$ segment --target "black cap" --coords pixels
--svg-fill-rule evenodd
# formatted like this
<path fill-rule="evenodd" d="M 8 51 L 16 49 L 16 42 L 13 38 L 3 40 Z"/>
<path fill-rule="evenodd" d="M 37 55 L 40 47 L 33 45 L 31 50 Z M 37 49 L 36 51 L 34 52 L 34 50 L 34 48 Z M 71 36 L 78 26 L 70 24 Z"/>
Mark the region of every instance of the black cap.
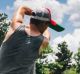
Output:
<path fill-rule="evenodd" d="M 49 22 L 49 27 L 59 32 L 63 31 L 65 29 L 62 27 L 53 20 L 51 18 L 51 13 L 49 9 L 47 8 L 42 8 L 44 9 L 37 10 L 37 8 L 34 12 L 33 10 L 33 14 L 32 18 L 44 21 L 49 21 L 50 23 Z"/>

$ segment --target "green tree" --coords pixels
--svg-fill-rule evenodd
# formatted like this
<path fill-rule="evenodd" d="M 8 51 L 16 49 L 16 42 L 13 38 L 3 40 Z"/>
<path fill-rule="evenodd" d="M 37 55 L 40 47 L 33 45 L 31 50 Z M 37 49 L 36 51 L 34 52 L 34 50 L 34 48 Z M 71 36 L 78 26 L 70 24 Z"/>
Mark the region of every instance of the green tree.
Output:
<path fill-rule="evenodd" d="M 65 70 L 63 74 L 77 74 L 76 69 L 77 68 L 72 68 Z"/>
<path fill-rule="evenodd" d="M 80 74 L 80 48 L 78 48 L 78 52 L 75 54 L 75 60 L 77 65 L 76 66 L 77 74 Z"/>
<path fill-rule="evenodd" d="M 71 60 L 72 52 L 71 53 L 69 49 L 68 51 L 68 44 L 67 46 L 66 42 L 62 42 L 61 44 L 58 44 L 58 48 L 59 52 L 57 54 L 56 52 L 56 57 L 57 55 L 58 59 L 55 59 L 55 64 L 53 66 L 54 74 L 62 74 L 66 69 L 71 67 L 70 62 L 71 64 Z"/>
<path fill-rule="evenodd" d="M 6 22 L 6 21 L 8 17 L 5 13 L 0 13 L 0 46 L 4 38 L 5 34 L 7 31 L 7 30 L 9 23 Z"/>
<path fill-rule="evenodd" d="M 44 59 L 48 56 L 46 55 L 53 52 L 53 51 L 50 45 L 48 45 L 48 47 L 44 49 L 43 48 L 39 59 L 37 60 L 36 65 L 36 73 L 39 74 L 50 74 L 50 69 L 49 69 L 47 60 L 45 60 L 45 63 L 41 60 Z"/>

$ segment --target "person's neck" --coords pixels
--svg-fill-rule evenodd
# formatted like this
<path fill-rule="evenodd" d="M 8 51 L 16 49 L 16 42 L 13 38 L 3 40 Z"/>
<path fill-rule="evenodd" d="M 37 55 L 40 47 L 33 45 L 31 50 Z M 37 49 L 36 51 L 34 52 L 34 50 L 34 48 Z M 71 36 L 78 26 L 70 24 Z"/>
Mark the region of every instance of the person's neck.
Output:
<path fill-rule="evenodd" d="M 26 27 L 28 27 L 28 31 L 27 31 L 29 35 L 33 36 L 37 36 L 41 34 L 38 29 L 37 29 L 35 25 L 31 24 L 28 26 Z"/>
<path fill-rule="evenodd" d="M 40 33 L 36 26 L 34 24 L 30 24 L 30 28 L 33 32 Z"/>

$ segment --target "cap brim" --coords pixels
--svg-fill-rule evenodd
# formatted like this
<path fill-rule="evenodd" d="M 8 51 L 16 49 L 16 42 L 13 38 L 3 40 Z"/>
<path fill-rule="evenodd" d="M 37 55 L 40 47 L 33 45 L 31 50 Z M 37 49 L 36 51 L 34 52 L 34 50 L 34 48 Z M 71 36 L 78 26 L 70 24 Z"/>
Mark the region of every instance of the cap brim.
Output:
<path fill-rule="evenodd" d="M 50 20 L 50 22 L 49 27 L 53 29 L 58 32 L 60 32 L 64 30 L 64 28 L 57 24 L 54 20 Z"/>

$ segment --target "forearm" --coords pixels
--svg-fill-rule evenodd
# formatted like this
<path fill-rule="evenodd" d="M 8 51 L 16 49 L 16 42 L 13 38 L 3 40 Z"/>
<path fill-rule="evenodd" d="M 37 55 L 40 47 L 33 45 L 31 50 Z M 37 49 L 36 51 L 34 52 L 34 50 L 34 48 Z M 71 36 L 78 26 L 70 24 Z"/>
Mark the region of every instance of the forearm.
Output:
<path fill-rule="evenodd" d="M 25 6 L 20 6 L 16 12 L 15 13 L 13 17 L 13 20 L 19 21 L 23 22 L 24 16 L 27 15 L 32 15 L 32 10 L 29 8 Z"/>
<path fill-rule="evenodd" d="M 50 32 L 48 30 L 47 28 L 43 34 L 44 38 L 45 37 L 41 46 L 40 49 L 44 49 L 48 46 L 50 39 Z"/>
<path fill-rule="evenodd" d="M 50 33 L 47 28 L 43 34 L 43 36 L 47 38 L 49 41 L 50 39 Z"/>
<path fill-rule="evenodd" d="M 15 29 L 20 25 L 23 23 L 24 17 L 26 15 L 32 15 L 32 10 L 29 8 L 25 6 L 20 6 L 14 14 L 13 19 L 12 17 L 12 22 L 11 26 Z"/>

